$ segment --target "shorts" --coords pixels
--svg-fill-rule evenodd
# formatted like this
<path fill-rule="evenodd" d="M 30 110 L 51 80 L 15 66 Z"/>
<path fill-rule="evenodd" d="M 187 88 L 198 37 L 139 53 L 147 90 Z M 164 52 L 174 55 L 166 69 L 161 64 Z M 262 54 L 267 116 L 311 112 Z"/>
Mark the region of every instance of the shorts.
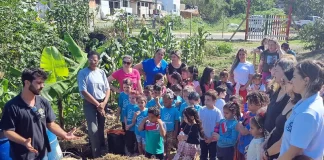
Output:
<path fill-rule="evenodd" d="M 164 153 L 158 154 L 151 154 L 147 152 L 145 152 L 145 157 L 151 159 L 156 159 L 163 160 L 164 158 Z"/>
<path fill-rule="evenodd" d="M 177 141 L 173 136 L 173 131 L 170 131 L 166 133 L 166 145 L 167 149 L 166 147 L 167 152 L 170 152 L 173 147 L 175 147 L 175 146 L 177 142 Z"/>
<path fill-rule="evenodd" d="M 144 138 L 141 136 L 140 135 L 136 135 L 136 139 L 138 143 L 143 143 L 141 144 L 145 145 L 145 138 Z"/>

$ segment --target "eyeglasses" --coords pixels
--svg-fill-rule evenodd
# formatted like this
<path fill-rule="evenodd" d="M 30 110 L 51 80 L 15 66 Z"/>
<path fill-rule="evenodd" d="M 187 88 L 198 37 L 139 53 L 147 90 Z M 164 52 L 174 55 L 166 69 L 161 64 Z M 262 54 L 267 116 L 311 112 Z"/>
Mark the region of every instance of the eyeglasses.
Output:
<path fill-rule="evenodd" d="M 123 61 L 123 64 L 125 64 L 129 65 L 133 62 L 129 62 Z"/>

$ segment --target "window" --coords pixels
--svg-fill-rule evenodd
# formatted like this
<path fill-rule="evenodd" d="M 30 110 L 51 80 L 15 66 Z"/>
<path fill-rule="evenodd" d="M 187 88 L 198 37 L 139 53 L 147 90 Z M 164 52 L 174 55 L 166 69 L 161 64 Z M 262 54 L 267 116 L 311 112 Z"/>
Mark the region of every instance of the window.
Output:
<path fill-rule="evenodd" d="M 146 1 L 145 3 L 145 7 L 148 7 L 148 3 Z"/>
<path fill-rule="evenodd" d="M 123 0 L 123 7 L 130 7 L 129 1 L 127 0 Z"/>
<path fill-rule="evenodd" d="M 177 8 L 176 4 L 173 5 L 173 6 L 173 7 L 176 12 Z"/>

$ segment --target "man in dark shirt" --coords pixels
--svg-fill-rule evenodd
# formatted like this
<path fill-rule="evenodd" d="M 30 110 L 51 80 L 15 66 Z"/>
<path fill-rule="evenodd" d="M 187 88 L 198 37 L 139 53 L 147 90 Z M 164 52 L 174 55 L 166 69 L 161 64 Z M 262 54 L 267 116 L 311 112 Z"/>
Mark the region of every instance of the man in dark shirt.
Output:
<path fill-rule="evenodd" d="M 40 69 L 25 69 L 22 74 L 22 78 L 23 88 L 21 93 L 5 104 L 3 115 L 0 122 L 0 127 L 4 132 L 5 136 L 10 140 L 10 155 L 13 160 L 28 160 L 32 159 L 38 160 L 47 159 L 47 152 L 51 151 L 49 140 L 45 130 L 47 128 L 59 137 L 69 140 L 77 138 L 73 134 L 75 129 L 67 133 L 58 125 L 54 122 L 55 116 L 49 102 L 39 95 L 44 86 L 44 82 L 47 78 L 46 73 Z"/>

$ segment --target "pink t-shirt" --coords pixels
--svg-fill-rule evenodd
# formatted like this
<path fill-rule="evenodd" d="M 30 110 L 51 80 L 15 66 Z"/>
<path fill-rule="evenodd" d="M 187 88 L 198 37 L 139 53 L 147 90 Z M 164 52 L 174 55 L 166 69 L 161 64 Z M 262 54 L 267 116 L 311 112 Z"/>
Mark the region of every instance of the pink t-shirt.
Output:
<path fill-rule="evenodd" d="M 118 81 L 120 85 L 120 91 L 123 91 L 123 80 L 126 78 L 130 78 L 133 83 L 133 88 L 134 90 L 138 90 L 138 82 L 140 79 L 140 74 L 138 70 L 134 69 L 133 68 L 131 73 L 126 73 L 122 70 L 124 69 L 120 69 L 116 71 L 112 74 L 112 77 Z"/>

